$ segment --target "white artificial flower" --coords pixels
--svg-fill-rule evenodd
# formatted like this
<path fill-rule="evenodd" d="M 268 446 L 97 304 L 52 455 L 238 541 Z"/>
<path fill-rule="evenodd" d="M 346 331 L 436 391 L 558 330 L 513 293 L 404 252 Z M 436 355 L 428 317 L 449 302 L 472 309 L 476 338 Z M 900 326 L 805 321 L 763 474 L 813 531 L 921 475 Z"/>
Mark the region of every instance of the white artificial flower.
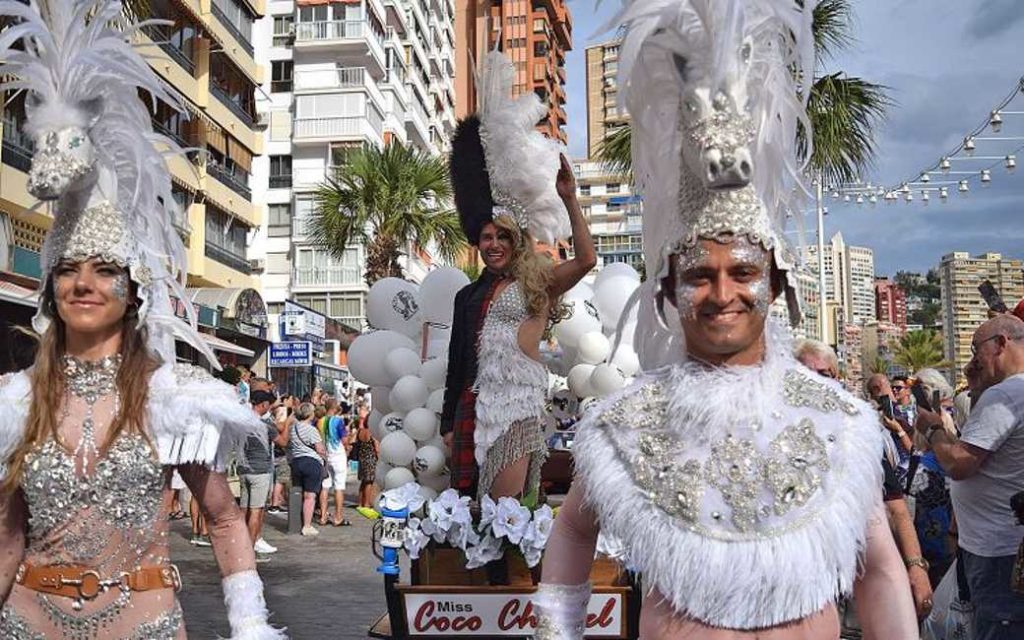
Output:
<path fill-rule="evenodd" d="M 543 505 L 534 511 L 531 526 L 534 530 L 532 535 L 533 543 L 541 548 L 545 546 L 550 535 L 553 529 L 554 521 L 554 517 L 553 510 L 547 505 Z"/>
<path fill-rule="evenodd" d="M 429 504 L 429 516 L 440 531 L 447 532 L 453 524 L 470 523 L 472 518 L 468 507 L 470 497 L 460 497 L 455 489 L 447 489 Z"/>
<path fill-rule="evenodd" d="M 418 511 L 423 505 L 425 500 L 420 493 L 420 485 L 414 482 L 410 482 L 397 488 L 386 491 L 381 495 L 380 503 L 391 510 L 399 510 L 406 508 L 412 513 Z"/>
<path fill-rule="evenodd" d="M 528 545 L 524 548 L 520 546 L 520 549 L 528 568 L 534 568 L 541 560 L 543 553 L 543 548 L 539 548 L 532 545 Z"/>
<path fill-rule="evenodd" d="M 467 563 L 466 568 L 471 569 L 477 568 L 483 566 L 488 563 L 503 557 L 502 542 L 501 540 L 488 535 L 483 538 L 477 545 L 471 547 L 466 550 Z"/>
<path fill-rule="evenodd" d="M 418 558 L 421 550 L 425 547 L 430 538 L 422 531 L 420 518 L 410 518 L 405 531 L 404 547 L 408 553 L 409 557 L 414 560 Z"/>
<path fill-rule="evenodd" d="M 500 497 L 498 502 L 492 526 L 492 530 L 495 537 L 505 537 L 513 544 L 519 544 L 529 525 L 531 516 L 529 509 L 521 505 L 516 499 L 509 497 Z"/>
<path fill-rule="evenodd" d="M 471 523 L 467 524 L 458 523 L 453 525 L 448 531 L 447 540 L 453 546 L 465 550 L 470 546 L 478 544 L 480 540 L 480 536 L 473 527 Z"/>
<path fill-rule="evenodd" d="M 481 513 L 480 524 L 481 530 L 492 523 L 496 513 L 496 504 L 492 498 L 488 495 L 484 495 L 480 501 Z"/>
<path fill-rule="evenodd" d="M 440 528 L 431 518 L 427 518 L 421 521 L 420 528 L 423 532 L 423 533 L 433 538 L 435 542 L 440 543 L 444 542 L 446 540 L 447 530 Z"/>

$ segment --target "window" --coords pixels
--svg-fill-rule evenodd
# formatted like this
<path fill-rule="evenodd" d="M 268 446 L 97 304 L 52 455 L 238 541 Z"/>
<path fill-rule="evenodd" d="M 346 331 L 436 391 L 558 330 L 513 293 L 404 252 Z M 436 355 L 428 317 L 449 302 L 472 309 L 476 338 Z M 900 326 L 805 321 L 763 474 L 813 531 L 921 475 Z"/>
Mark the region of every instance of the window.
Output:
<path fill-rule="evenodd" d="M 591 196 L 591 185 L 587 184 L 579 185 L 580 196 Z"/>
<path fill-rule="evenodd" d="M 545 32 L 547 24 L 545 19 L 541 18 L 535 18 L 533 21 L 533 31 L 536 33 Z"/>
<path fill-rule="evenodd" d="M 277 155 L 275 156 L 270 156 L 269 188 L 290 188 L 292 185 L 292 157 L 289 155 Z"/>
<path fill-rule="evenodd" d="M 281 315 L 284 311 L 285 302 L 268 302 L 266 303 L 268 315 Z"/>
<path fill-rule="evenodd" d="M 291 206 L 289 202 L 282 204 L 272 204 L 268 205 L 268 237 L 280 237 L 290 235 L 291 225 Z"/>
<path fill-rule="evenodd" d="M 290 271 L 290 262 L 288 253 L 267 253 L 266 258 L 266 264 L 265 273 L 286 274 Z"/>
<path fill-rule="evenodd" d="M 363 308 L 363 298 L 361 294 L 357 293 L 351 293 L 349 294 L 332 294 L 330 302 L 329 315 L 333 318 L 343 318 L 350 319 L 359 318 L 364 315 Z"/>
<path fill-rule="evenodd" d="M 211 91 L 220 101 L 249 126 L 253 125 L 255 112 L 255 85 L 234 64 L 227 55 L 222 52 L 216 52 L 210 58 Z"/>
<path fill-rule="evenodd" d="M 292 43 L 294 35 L 294 17 L 291 13 L 286 15 L 274 16 L 273 21 L 273 46 L 280 47 L 290 47 Z"/>
<path fill-rule="evenodd" d="M 229 214 L 207 202 L 205 225 L 206 242 L 205 251 L 206 256 L 229 267 L 244 273 L 251 273 L 250 262 L 245 258 L 247 227 Z"/>
<path fill-rule="evenodd" d="M 545 57 L 548 53 L 548 46 L 546 42 L 542 41 L 534 42 L 534 55 L 537 57 Z"/>
<path fill-rule="evenodd" d="M 348 164 L 350 155 L 355 151 L 361 148 L 360 143 L 335 143 L 330 145 L 329 154 L 329 167 L 339 167 Z"/>
<path fill-rule="evenodd" d="M 279 60 L 277 61 L 272 61 L 272 70 L 271 93 L 291 92 L 293 84 L 293 61 L 289 60 Z"/>
<path fill-rule="evenodd" d="M 252 56 L 252 33 L 254 17 L 240 0 L 212 0 L 213 12 L 218 18 L 239 41 Z"/>
<path fill-rule="evenodd" d="M 611 194 L 620 192 L 621 187 L 620 183 L 611 183 L 606 186 L 607 193 Z"/>

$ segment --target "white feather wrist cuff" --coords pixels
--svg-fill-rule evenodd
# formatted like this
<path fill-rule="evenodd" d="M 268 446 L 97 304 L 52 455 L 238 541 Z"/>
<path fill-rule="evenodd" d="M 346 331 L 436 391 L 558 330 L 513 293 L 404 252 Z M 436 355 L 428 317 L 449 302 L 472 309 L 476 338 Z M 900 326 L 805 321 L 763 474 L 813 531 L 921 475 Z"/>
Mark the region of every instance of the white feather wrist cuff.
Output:
<path fill-rule="evenodd" d="M 272 628 L 268 623 L 269 613 L 266 607 L 263 591 L 263 584 L 255 569 L 231 574 L 223 579 L 222 585 L 231 633 L 231 640 L 288 640 L 284 630 Z"/>
<path fill-rule="evenodd" d="M 540 583 L 532 601 L 538 611 L 538 622 L 534 640 L 582 640 L 585 628 L 587 609 L 592 587 L 591 582 L 578 585 L 568 585 Z"/>

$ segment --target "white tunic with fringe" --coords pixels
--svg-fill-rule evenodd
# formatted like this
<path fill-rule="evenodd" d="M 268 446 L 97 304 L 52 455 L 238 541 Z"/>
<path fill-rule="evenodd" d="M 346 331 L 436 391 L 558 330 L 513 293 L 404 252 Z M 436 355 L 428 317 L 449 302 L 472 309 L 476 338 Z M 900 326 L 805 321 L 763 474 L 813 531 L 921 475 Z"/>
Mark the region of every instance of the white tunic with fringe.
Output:
<path fill-rule="evenodd" d="M 215 378 L 203 369 L 185 364 L 164 364 L 154 372 L 150 380 L 147 428 L 157 448 L 160 463 L 164 465 L 201 464 L 223 472 L 233 451 L 240 455 L 245 441 L 250 434 L 265 436 L 266 428 L 249 406 L 240 404 L 234 388 Z M 6 461 L 20 444 L 24 436 L 31 399 L 30 377 L 26 370 L 0 377 L 0 480 L 6 475 Z"/>
<path fill-rule="evenodd" d="M 760 366 L 714 368 L 690 361 L 640 377 L 635 384 L 603 402 L 581 421 L 574 449 L 577 480 L 583 486 L 586 505 L 597 515 L 602 534 L 612 535 L 624 544 L 624 564 L 640 572 L 646 588 L 659 591 L 679 614 L 718 628 L 751 629 L 780 625 L 813 614 L 852 590 L 869 517 L 882 499 L 881 436 L 875 411 L 830 380 L 825 380 L 800 365 L 788 354 L 788 340 L 782 340 Z"/>
<path fill-rule="evenodd" d="M 512 282 L 503 289 L 490 305 L 480 335 L 478 349 L 478 371 L 474 388 L 477 393 L 476 408 L 476 424 L 474 432 L 475 459 L 478 465 L 483 466 L 489 449 L 515 422 L 544 416 L 548 374 L 544 365 L 526 355 L 519 346 L 518 337 L 519 327 L 529 316 L 519 282 Z"/>

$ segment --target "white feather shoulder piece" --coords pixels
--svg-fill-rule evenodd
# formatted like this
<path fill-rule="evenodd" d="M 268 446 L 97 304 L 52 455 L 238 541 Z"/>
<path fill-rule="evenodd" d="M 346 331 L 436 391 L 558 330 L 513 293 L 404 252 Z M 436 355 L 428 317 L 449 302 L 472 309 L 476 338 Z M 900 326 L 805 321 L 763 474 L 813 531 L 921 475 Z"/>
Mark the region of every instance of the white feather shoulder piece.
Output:
<path fill-rule="evenodd" d="M 0 481 L 6 476 L 6 461 L 23 440 L 30 404 L 30 380 L 27 370 L 0 376 Z"/>
<path fill-rule="evenodd" d="M 881 434 L 875 411 L 831 382 L 819 378 L 779 349 L 760 366 L 712 369 L 690 362 L 652 372 L 592 410 L 581 423 L 574 447 L 575 469 L 588 505 L 597 514 L 602 532 L 624 543 L 624 562 L 644 575 L 645 584 L 662 595 L 678 612 L 719 628 L 748 629 L 776 626 L 815 613 L 852 589 L 869 519 L 881 500 Z"/>
<path fill-rule="evenodd" d="M 567 210 L 554 185 L 560 166 L 560 155 L 566 151 L 559 142 L 548 138 L 534 128 L 536 124 L 549 110 L 535 93 L 529 92 L 517 98 L 512 97 L 515 69 L 510 59 L 499 51 L 492 51 L 485 56 L 479 78 L 479 115 L 481 122 L 481 138 L 485 151 L 492 196 L 497 204 L 510 208 L 536 239 L 549 244 L 571 236 L 571 227 Z"/>
<path fill-rule="evenodd" d="M 149 407 L 149 428 L 157 446 L 161 463 L 166 465 L 203 464 L 219 471 L 224 469 L 232 452 L 241 453 L 245 440 L 250 434 L 265 437 L 265 426 L 248 406 L 240 403 L 236 392 L 231 386 L 215 378 L 203 369 L 185 364 L 171 364 L 163 366 L 155 372 L 151 380 Z"/>

